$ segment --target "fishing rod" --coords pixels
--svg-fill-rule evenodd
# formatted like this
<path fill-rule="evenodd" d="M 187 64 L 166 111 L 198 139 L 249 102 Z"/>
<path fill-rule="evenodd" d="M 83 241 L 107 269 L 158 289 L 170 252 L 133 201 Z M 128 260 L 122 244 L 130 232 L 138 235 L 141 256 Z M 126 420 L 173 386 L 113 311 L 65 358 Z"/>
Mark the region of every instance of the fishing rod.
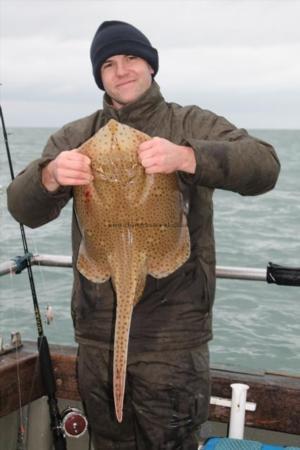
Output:
<path fill-rule="evenodd" d="M 32 254 L 29 252 L 27 242 L 24 225 L 20 223 L 20 229 L 24 252 L 24 256 L 21 258 L 20 267 L 16 273 L 20 273 L 25 268 L 27 268 L 33 303 L 35 319 L 37 328 L 38 336 L 37 343 L 39 358 L 41 376 L 44 389 L 48 399 L 50 421 L 50 425 L 52 433 L 54 450 L 67 450 L 66 439 L 66 435 L 73 437 L 79 437 L 86 431 L 87 425 L 87 421 L 83 414 L 78 410 L 74 408 L 67 408 L 61 415 L 59 411 L 56 395 L 56 383 L 47 338 L 44 333 L 42 321 L 35 286 L 31 263 Z M 3 133 L 8 160 L 11 178 L 13 180 L 15 179 L 13 167 L 6 129 L 1 104 L 0 106 L 0 114 Z"/>

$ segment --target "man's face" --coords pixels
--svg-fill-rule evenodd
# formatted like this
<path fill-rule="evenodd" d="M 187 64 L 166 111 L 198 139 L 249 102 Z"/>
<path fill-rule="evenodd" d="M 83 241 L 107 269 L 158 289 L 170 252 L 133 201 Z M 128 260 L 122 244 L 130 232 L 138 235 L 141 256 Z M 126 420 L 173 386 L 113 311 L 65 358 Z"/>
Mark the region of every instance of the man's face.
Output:
<path fill-rule="evenodd" d="M 154 71 L 146 61 L 142 58 L 130 55 L 114 55 L 106 60 L 102 65 L 100 70 L 103 85 L 106 92 L 108 94 L 112 101 L 113 106 L 117 109 L 119 109 L 126 105 L 135 101 L 149 88 L 152 82 L 152 75 Z"/>

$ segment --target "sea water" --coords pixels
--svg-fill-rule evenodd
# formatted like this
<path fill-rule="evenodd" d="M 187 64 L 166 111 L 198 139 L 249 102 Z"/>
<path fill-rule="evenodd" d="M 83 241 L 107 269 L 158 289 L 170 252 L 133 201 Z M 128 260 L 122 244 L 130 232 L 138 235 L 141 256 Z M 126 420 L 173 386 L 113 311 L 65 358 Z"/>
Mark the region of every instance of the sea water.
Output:
<path fill-rule="evenodd" d="M 261 196 L 243 197 L 237 194 L 220 190 L 216 191 L 214 197 L 214 218 L 218 265 L 248 267 L 265 269 L 269 261 L 292 267 L 300 267 L 300 130 L 250 130 L 251 134 L 269 142 L 276 148 L 282 167 L 279 180 L 274 190 Z M 300 287 L 287 287 L 258 282 L 218 279 L 214 311 L 214 338 L 211 344 L 211 359 L 213 364 L 224 364 L 254 370 L 285 371 L 300 374 Z M 54 320 L 49 326 L 44 322 L 44 331 L 50 343 L 74 344 L 72 324 L 70 316 L 70 300 L 72 280 L 72 269 L 33 267 L 34 276 L 41 313 L 44 319 L 47 306 L 51 305 L 54 312 Z M 37 334 L 27 272 L 17 275 L 0 277 L 0 333 L 7 342 L 12 329 L 20 331 L 24 339 L 36 339 Z M 32 231 L 25 226 L 29 250 L 33 253 L 71 255 L 70 233 L 71 203 L 69 203 L 55 221 Z M 6 207 L 6 188 L 10 177 L 4 143 L 2 138 L 0 156 L 0 263 L 23 253 L 19 226 L 10 216 Z M 15 174 L 21 170 L 32 160 L 38 157 L 53 129 L 16 128 L 7 130 Z"/>

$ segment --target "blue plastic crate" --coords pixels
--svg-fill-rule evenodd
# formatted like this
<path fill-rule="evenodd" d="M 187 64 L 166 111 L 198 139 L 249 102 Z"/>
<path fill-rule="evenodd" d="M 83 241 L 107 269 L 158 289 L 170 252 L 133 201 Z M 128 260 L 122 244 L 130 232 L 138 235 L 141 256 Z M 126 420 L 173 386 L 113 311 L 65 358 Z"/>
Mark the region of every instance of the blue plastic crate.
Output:
<path fill-rule="evenodd" d="M 286 447 L 263 444 L 259 442 L 255 441 L 234 439 L 224 438 L 210 438 L 206 443 L 203 450 L 300 450 L 300 447 Z"/>

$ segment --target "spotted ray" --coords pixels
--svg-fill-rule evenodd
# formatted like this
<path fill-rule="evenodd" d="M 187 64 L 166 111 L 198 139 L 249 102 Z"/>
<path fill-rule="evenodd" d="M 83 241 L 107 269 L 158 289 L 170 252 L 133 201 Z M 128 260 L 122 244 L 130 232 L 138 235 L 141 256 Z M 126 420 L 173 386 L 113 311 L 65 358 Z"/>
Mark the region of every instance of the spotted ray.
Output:
<path fill-rule="evenodd" d="M 116 419 L 122 422 L 130 326 L 133 308 L 140 298 L 144 288 L 147 274 L 157 278 L 165 277 L 174 271 L 186 261 L 190 253 L 190 239 L 185 217 L 183 213 L 181 196 L 178 186 L 176 174 L 146 174 L 137 157 L 137 147 L 144 141 L 150 139 L 146 134 L 122 124 L 112 119 L 91 138 L 80 147 L 79 151 L 90 158 L 94 179 L 89 185 L 74 188 L 75 209 L 82 235 L 77 264 L 78 270 L 88 279 L 96 283 L 102 283 L 111 278 L 117 298 L 114 346 L 113 385 Z"/>

